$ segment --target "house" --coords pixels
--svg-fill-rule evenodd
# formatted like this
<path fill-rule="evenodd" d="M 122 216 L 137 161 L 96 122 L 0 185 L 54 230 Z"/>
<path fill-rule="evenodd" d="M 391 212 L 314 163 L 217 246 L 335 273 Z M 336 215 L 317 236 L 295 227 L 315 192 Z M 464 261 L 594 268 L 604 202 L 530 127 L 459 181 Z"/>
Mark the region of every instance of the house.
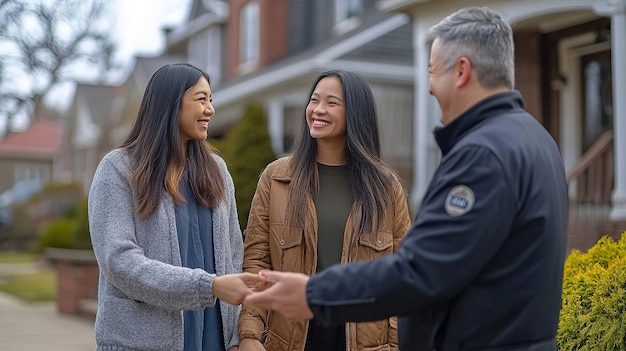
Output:
<path fill-rule="evenodd" d="M 84 193 L 87 195 L 91 181 L 101 157 L 101 147 L 100 140 L 105 136 L 111 114 L 116 86 L 84 84 L 77 84 L 73 100 L 66 117 L 66 127 L 64 131 L 61 146 L 56 160 L 54 177 L 55 181 L 62 183 L 76 182 L 82 185 Z"/>
<path fill-rule="evenodd" d="M 221 1 L 194 0 L 188 22 L 167 34 L 167 54 L 183 55 L 191 62 L 206 70 L 210 74 L 216 116 L 211 121 L 209 132 L 212 137 L 220 137 L 240 118 L 247 102 L 258 102 L 265 108 L 274 151 L 278 156 L 289 149 L 291 139 L 304 112 L 313 78 L 327 69 L 342 68 L 354 71 L 364 76 L 371 85 L 379 111 L 383 158 L 409 182 L 412 178 L 412 161 L 413 59 L 410 18 L 403 14 L 391 14 L 379 11 L 374 0 L 237 0 Z"/>
<path fill-rule="evenodd" d="M 568 247 L 586 250 L 603 234 L 618 235 L 626 229 L 626 98 L 626 2 L 606 0 L 383 0 L 379 5 L 381 9 L 390 13 L 409 14 L 412 18 L 413 44 L 415 63 L 413 68 L 415 109 L 413 115 L 414 131 L 413 160 L 414 166 L 412 198 L 413 203 L 422 196 L 434 171 L 439 155 L 429 131 L 439 123 L 438 110 L 435 100 L 428 93 L 428 76 L 429 44 L 426 37 L 427 29 L 463 6 L 487 6 L 501 13 L 513 27 L 516 47 L 516 87 L 524 97 L 527 109 L 547 128 L 559 145 L 568 175 L 570 194 L 570 226 Z"/>
<path fill-rule="evenodd" d="M 6 193 L 8 190 L 12 189 L 26 195 L 30 195 L 47 183 L 52 180 L 55 156 L 56 157 L 61 143 L 63 123 L 56 117 L 47 117 L 43 116 L 34 121 L 29 128 L 24 131 L 13 131 L 0 140 L 0 194 Z"/>

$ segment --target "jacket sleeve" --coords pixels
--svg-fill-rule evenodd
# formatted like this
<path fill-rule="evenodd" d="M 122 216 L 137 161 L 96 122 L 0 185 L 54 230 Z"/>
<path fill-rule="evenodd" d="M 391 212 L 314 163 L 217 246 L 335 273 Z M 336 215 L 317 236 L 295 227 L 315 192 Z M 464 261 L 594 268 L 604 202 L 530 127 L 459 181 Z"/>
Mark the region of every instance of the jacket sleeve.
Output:
<path fill-rule="evenodd" d="M 244 253 L 243 272 L 257 273 L 261 270 L 266 269 L 271 269 L 271 265 L 269 241 L 269 201 L 271 181 L 268 169 L 266 168 L 260 178 L 252 202 L 247 225 L 244 237 Z M 253 338 L 263 342 L 264 331 L 266 324 L 265 318 L 267 311 L 261 308 L 244 304 L 241 313 L 239 321 L 239 333 L 240 339 L 249 338 Z"/>
<path fill-rule="evenodd" d="M 513 222 L 517 206 L 511 179 L 507 178 L 503 165 L 491 151 L 481 146 L 468 146 L 449 154 L 442 162 L 432 180 L 414 224 L 401 243 L 399 251 L 370 262 L 361 262 L 333 267 L 311 278 L 307 286 L 307 300 L 316 317 L 329 324 L 357 321 L 377 320 L 395 315 L 401 316 L 416 313 L 436 304 L 447 303 L 468 286 L 495 254 L 507 237 Z"/>
<path fill-rule="evenodd" d="M 407 197 L 403 184 L 401 183 L 399 179 L 395 178 L 396 180 L 394 184 L 394 216 L 393 221 L 394 225 L 393 230 L 393 251 L 396 252 L 399 248 L 400 242 L 407 232 L 411 225 L 411 220 L 409 212 Z M 399 350 L 398 341 L 398 316 L 393 316 L 389 318 L 388 339 L 390 343 L 392 350 Z"/>

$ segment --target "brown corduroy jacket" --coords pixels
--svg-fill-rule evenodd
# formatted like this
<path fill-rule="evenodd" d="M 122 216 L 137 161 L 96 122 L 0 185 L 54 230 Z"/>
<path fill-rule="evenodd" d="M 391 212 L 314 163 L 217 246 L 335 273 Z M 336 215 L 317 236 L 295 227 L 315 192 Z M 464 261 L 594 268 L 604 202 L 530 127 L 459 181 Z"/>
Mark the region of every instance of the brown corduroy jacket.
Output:
<path fill-rule="evenodd" d="M 310 275 L 315 272 L 317 260 L 317 219 L 315 207 L 312 196 L 307 201 L 308 210 L 303 228 L 286 228 L 285 221 L 288 198 L 288 187 L 292 177 L 288 156 L 275 161 L 268 165 L 260 177 L 254 197 L 245 234 L 243 271 L 256 273 L 263 269 L 298 272 Z M 361 211 L 355 207 L 351 210 L 345 228 L 341 261 L 343 263 L 373 259 L 396 251 L 402 238 L 411 224 L 405 191 L 399 179 L 393 186 L 393 208 L 389 208 L 379 231 L 375 233 L 361 228 Z M 239 321 L 239 330 L 240 338 L 254 338 L 260 340 L 268 351 L 304 351 L 309 321 L 288 319 L 279 313 L 262 309 L 244 304 Z M 351 351 L 363 350 L 374 351 L 397 350 L 397 318 L 393 317 L 382 321 L 346 324 L 346 350 Z"/>

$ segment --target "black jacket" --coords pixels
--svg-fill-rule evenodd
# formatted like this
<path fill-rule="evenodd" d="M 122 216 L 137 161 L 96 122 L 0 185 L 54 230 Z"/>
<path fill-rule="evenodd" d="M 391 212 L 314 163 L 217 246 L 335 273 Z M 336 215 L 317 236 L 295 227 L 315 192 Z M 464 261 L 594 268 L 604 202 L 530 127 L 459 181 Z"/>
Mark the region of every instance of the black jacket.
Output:
<path fill-rule="evenodd" d="M 444 351 L 469 350 L 501 351 L 506 350 L 556 350 L 555 338 L 561 302 L 561 291 L 567 232 L 568 200 L 563 164 L 557 145 L 542 125 L 524 110 L 521 96 L 516 92 L 505 92 L 485 99 L 445 126 L 436 130 L 435 135 L 442 152 L 442 159 L 428 187 L 413 226 L 402 241 L 397 253 L 371 261 L 332 267 L 310 279 L 307 288 L 307 300 L 317 319 L 330 324 L 352 321 L 378 320 L 393 315 L 401 316 L 399 327 L 400 350 L 435 350 Z"/>

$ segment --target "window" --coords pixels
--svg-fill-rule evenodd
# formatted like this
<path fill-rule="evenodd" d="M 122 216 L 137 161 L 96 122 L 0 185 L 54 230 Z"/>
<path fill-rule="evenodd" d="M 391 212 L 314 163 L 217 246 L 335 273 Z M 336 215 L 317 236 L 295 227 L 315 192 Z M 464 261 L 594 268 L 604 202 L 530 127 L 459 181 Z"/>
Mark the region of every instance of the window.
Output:
<path fill-rule="evenodd" d="M 358 16 L 362 13 L 362 5 L 361 0 L 335 0 L 335 24 L 332 31 L 337 35 L 340 35 L 355 29 L 360 25 L 360 20 Z"/>
<path fill-rule="evenodd" d="M 354 17 L 358 16 L 361 12 L 361 0 L 335 0 L 335 24 L 338 24 L 347 20 Z"/>
<path fill-rule="evenodd" d="M 258 61 L 259 51 L 259 6 L 258 2 L 254 1 L 248 3 L 241 8 L 240 15 L 240 49 L 239 62 L 244 65 L 249 64 L 253 65 Z"/>
<path fill-rule="evenodd" d="M 22 182 L 37 182 L 41 183 L 46 182 L 49 178 L 49 172 L 46 166 L 33 164 L 16 164 L 14 170 L 14 177 L 15 183 Z"/>

